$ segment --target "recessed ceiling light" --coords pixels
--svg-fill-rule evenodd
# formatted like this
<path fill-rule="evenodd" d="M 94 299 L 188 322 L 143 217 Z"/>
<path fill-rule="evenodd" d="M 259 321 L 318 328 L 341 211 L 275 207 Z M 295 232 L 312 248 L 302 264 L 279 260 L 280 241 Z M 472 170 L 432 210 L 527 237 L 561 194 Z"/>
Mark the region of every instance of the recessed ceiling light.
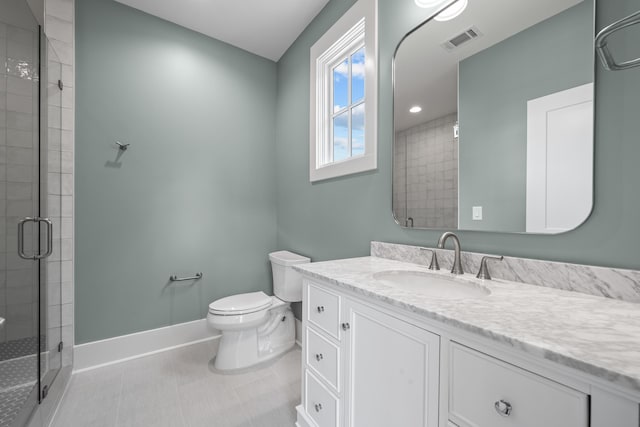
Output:
<path fill-rule="evenodd" d="M 416 5 L 422 8 L 428 8 L 436 6 L 443 3 L 444 0 L 414 0 Z"/>
<path fill-rule="evenodd" d="M 418 113 L 422 111 L 422 108 L 419 106 L 414 106 L 409 109 L 410 114 L 411 113 Z"/>
<path fill-rule="evenodd" d="M 459 0 L 454 3 L 442 11 L 437 15 L 433 18 L 437 21 L 448 21 L 453 19 L 460 15 L 466 8 L 468 4 L 468 0 Z"/>

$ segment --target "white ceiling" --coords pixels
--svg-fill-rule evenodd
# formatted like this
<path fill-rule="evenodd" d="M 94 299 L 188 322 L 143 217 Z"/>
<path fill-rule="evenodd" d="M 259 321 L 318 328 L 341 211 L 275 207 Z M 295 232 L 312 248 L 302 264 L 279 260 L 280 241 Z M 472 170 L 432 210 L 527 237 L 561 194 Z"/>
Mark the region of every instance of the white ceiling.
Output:
<path fill-rule="evenodd" d="M 394 118 L 395 130 L 400 131 L 457 111 L 457 66 L 460 61 L 550 17 L 584 0 L 491 0 L 475 1 L 471 0 L 462 15 L 450 21 L 443 22 L 433 21 L 426 24 L 402 42 L 395 57 Z M 479 38 L 469 42 L 450 52 L 444 49 L 441 44 L 464 31 L 475 25 L 483 35 Z M 407 111 L 414 105 L 421 105 L 422 111 L 417 114 L 412 114 Z"/>
<path fill-rule="evenodd" d="M 198 32 L 274 61 L 278 60 L 329 0 L 178 0 L 115 0 L 124 4 Z"/>

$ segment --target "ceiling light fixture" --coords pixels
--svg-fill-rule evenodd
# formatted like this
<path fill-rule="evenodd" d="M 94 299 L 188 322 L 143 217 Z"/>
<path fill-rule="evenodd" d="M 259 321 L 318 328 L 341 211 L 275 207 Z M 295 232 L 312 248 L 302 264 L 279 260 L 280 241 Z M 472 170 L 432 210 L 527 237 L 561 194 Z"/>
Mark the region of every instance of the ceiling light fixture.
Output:
<path fill-rule="evenodd" d="M 458 0 L 442 11 L 434 17 L 435 20 L 440 22 L 447 21 L 451 20 L 459 16 L 466 8 L 468 4 L 468 0 Z"/>
<path fill-rule="evenodd" d="M 438 5 L 443 3 L 443 0 L 414 0 L 416 5 L 419 7 L 424 8 L 430 8 Z"/>
<path fill-rule="evenodd" d="M 419 106 L 414 106 L 409 109 L 410 114 L 411 113 L 418 113 L 422 111 L 422 108 Z"/>

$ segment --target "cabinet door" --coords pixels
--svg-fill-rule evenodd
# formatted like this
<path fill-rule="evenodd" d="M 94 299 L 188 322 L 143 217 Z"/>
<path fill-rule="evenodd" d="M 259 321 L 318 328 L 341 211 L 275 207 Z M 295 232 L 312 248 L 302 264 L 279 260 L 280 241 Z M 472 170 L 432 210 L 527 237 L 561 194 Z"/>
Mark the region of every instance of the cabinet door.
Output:
<path fill-rule="evenodd" d="M 367 306 L 345 299 L 343 309 L 342 323 L 345 349 L 344 358 L 346 381 L 346 388 L 343 397 L 345 401 L 345 425 L 353 427 L 384 427 L 395 426 L 418 427 L 424 426 L 436 427 L 438 423 L 438 395 L 439 337 L 434 334 Z"/>

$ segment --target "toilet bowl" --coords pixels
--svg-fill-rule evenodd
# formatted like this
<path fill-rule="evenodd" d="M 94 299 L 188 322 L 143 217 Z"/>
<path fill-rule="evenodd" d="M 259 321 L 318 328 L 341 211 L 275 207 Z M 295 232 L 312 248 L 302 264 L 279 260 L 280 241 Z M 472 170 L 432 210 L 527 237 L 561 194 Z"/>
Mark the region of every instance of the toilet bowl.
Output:
<path fill-rule="evenodd" d="M 248 368 L 274 358 L 286 352 L 295 345 L 295 320 L 289 304 L 302 300 L 302 280 L 300 275 L 292 269 L 292 265 L 310 262 L 310 259 L 287 251 L 280 251 L 269 254 L 272 266 L 275 296 L 269 296 L 261 291 L 234 295 L 218 299 L 210 304 L 207 319 L 210 326 L 222 333 L 213 367 L 221 371 L 230 371 Z"/>

